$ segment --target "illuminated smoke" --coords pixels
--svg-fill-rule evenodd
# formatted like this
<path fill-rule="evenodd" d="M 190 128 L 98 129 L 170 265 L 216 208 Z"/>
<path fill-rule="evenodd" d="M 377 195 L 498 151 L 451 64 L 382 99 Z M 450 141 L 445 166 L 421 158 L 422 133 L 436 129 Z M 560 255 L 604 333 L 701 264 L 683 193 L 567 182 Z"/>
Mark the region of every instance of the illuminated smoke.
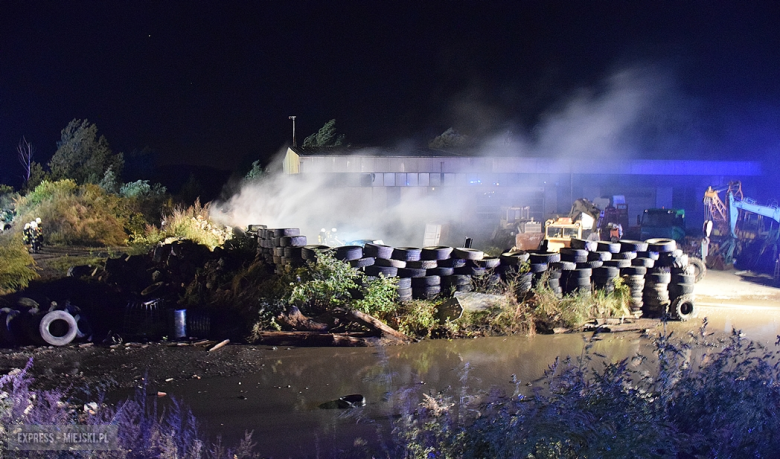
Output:
<path fill-rule="evenodd" d="M 472 205 L 473 189 L 444 188 L 433 194 L 426 193 L 426 187 L 419 187 L 420 195 L 405 186 L 402 201 L 389 205 L 386 197 L 373 187 L 342 187 L 326 174 L 305 173 L 298 176 L 289 176 L 279 172 L 270 172 L 257 182 L 244 184 L 240 190 L 226 201 L 214 205 L 213 218 L 234 227 L 245 227 L 249 224 L 265 224 L 271 227 L 299 227 L 313 244 L 321 228 L 338 227 L 337 235 L 344 242 L 354 239 L 380 239 L 393 246 L 421 246 L 426 223 L 445 223 L 462 221 Z M 637 156 L 641 143 L 635 126 L 665 119 L 663 100 L 668 97 L 671 88 L 667 80 L 645 68 L 635 68 L 616 73 L 606 80 L 599 89 L 580 90 L 558 109 L 547 112 L 529 135 L 501 133 L 491 137 L 477 149 L 479 155 L 490 156 L 514 155 L 556 157 L 618 157 Z M 495 113 L 490 110 L 474 110 L 479 113 Z"/>

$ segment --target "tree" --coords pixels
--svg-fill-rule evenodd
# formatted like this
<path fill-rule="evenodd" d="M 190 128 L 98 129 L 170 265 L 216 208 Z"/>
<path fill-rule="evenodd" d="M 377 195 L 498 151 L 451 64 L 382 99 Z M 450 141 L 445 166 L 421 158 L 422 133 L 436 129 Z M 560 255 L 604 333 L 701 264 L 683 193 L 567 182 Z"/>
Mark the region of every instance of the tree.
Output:
<path fill-rule="evenodd" d="M 335 127 L 336 119 L 331 119 L 316 133 L 312 134 L 304 139 L 303 146 L 304 148 L 325 147 L 330 147 L 339 146 L 344 143 L 345 135 L 343 134 L 337 136 Z"/>
<path fill-rule="evenodd" d="M 32 159 L 35 151 L 31 143 L 30 143 L 23 137 L 17 146 L 18 158 L 24 170 L 23 178 L 24 180 L 23 187 L 30 179 L 32 171 L 33 163 Z"/>
<path fill-rule="evenodd" d="M 450 148 L 455 148 L 465 146 L 469 141 L 468 137 L 459 133 L 451 127 L 446 131 L 429 142 L 429 148 L 440 150 Z"/>
<path fill-rule="evenodd" d="M 86 120 L 73 119 L 61 132 L 61 139 L 57 144 L 58 148 L 48 165 L 54 179 L 71 178 L 80 184 L 89 183 L 98 184 L 110 168 L 116 177 L 121 177 L 124 161 L 122 153 L 114 154 L 104 136 L 97 137 L 97 126 Z"/>
<path fill-rule="evenodd" d="M 248 182 L 254 181 L 260 179 L 263 173 L 263 169 L 261 165 L 259 160 L 257 160 L 252 163 L 252 168 L 245 174 L 244 180 Z"/>

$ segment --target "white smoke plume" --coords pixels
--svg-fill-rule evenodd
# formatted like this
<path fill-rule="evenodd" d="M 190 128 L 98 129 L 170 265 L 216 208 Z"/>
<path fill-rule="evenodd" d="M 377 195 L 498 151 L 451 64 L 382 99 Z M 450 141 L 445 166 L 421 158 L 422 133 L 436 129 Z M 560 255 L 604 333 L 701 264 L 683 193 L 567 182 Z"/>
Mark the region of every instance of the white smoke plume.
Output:
<path fill-rule="evenodd" d="M 233 227 L 245 227 L 250 224 L 264 224 L 274 228 L 297 227 L 315 244 L 321 228 L 338 228 L 337 237 L 345 243 L 355 239 L 379 239 L 392 246 L 421 246 L 426 223 L 441 223 L 450 229 L 450 236 L 460 238 L 457 222 L 462 222 L 473 205 L 473 190 L 460 191 L 456 188 L 447 188 L 431 193 L 428 187 L 419 187 L 419 193 L 406 186 L 400 197 L 389 199 L 383 187 L 359 186 L 345 187 L 326 174 L 305 173 L 298 176 L 285 175 L 281 171 L 266 173 L 261 180 L 244 184 L 241 189 L 226 201 L 213 206 L 213 218 Z M 504 133 L 493 136 L 477 149 L 481 156 L 541 156 L 558 158 L 597 157 L 625 157 L 638 154 L 633 130 L 637 124 L 663 118 L 663 100 L 668 98 L 672 87 L 667 79 L 645 68 L 633 68 L 615 73 L 600 85 L 599 89 L 582 89 L 556 110 L 548 111 L 530 134 Z M 488 109 L 479 113 L 494 113 Z"/>

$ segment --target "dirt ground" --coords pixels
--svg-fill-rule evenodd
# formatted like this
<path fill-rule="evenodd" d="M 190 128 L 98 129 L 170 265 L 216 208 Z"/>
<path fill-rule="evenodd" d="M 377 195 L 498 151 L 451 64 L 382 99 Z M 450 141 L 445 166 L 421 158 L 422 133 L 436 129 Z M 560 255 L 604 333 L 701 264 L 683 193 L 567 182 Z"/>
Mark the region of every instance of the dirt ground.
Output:
<path fill-rule="evenodd" d="M 148 390 L 156 391 L 155 386 L 167 381 L 213 377 L 226 377 L 252 373 L 258 369 L 258 351 L 275 350 L 273 346 L 229 345 L 213 351 L 209 351 L 218 341 L 201 341 L 175 342 L 106 344 L 76 343 L 64 347 L 32 346 L 12 348 L 0 348 L 0 374 L 4 374 L 14 368 L 21 368 L 33 358 L 32 374 L 40 387 L 63 387 L 79 388 L 130 389 L 148 382 Z M 696 288 L 697 301 L 707 304 L 751 304 L 780 307 L 780 288 L 772 286 L 768 277 L 733 271 L 709 271 Z M 47 261 L 64 255 L 48 248 L 43 254 L 35 255 L 45 277 L 55 278 L 63 274 L 47 265 Z M 69 250 L 67 256 L 88 258 L 96 256 L 94 250 L 85 249 L 77 251 Z"/>

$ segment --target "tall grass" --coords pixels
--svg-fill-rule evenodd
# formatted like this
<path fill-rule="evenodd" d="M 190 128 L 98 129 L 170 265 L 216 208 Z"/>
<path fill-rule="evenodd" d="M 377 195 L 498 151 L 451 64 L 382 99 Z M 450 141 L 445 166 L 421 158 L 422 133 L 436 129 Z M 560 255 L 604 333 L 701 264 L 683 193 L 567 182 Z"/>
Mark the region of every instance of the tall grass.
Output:
<path fill-rule="evenodd" d="M 209 217 L 210 209 L 210 202 L 202 206 L 198 198 L 193 205 L 188 207 L 179 206 L 168 212 L 163 213 L 161 227 L 147 225 L 145 234 L 134 236 L 133 243 L 151 245 L 168 238 L 178 238 L 191 240 L 212 249 L 222 245 L 232 237 L 232 229 L 212 222 Z"/>
<path fill-rule="evenodd" d="M 54 245 L 117 246 L 126 244 L 127 234 L 124 228 L 126 212 L 119 197 L 106 192 L 98 186 L 89 184 L 78 186 L 71 180 L 63 180 L 55 182 L 43 182 L 27 195 L 17 200 L 17 222 L 27 222 L 38 218 L 42 219 L 44 243 Z M 21 230 L 22 223 L 16 225 L 17 232 Z"/>

